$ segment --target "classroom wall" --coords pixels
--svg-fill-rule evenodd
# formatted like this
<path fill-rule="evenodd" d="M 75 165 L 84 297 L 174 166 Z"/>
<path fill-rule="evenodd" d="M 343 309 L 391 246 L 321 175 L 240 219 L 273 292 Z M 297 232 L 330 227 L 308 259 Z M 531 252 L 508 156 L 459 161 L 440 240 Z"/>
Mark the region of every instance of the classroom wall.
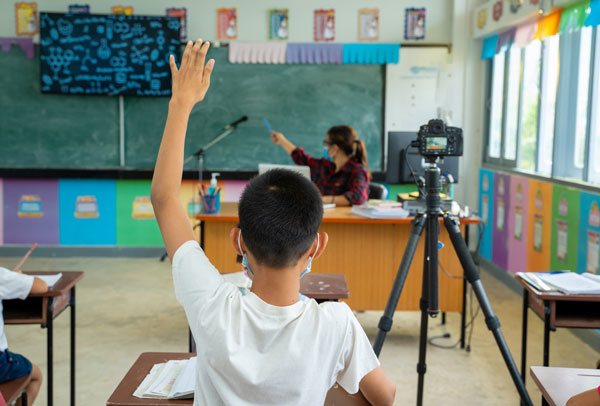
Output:
<path fill-rule="evenodd" d="M 483 202 L 490 201 L 497 203 L 508 199 L 505 211 L 494 208 L 493 233 L 486 230 L 481 237 L 481 253 L 489 260 L 489 246 L 493 247 L 491 261 L 501 268 L 511 273 L 529 271 L 555 271 L 590 272 L 599 275 L 600 241 L 600 195 L 522 176 L 517 176 L 489 169 L 480 169 L 480 178 L 489 177 L 487 192 L 483 186 L 480 193 L 480 210 L 486 212 L 490 210 L 483 207 Z M 508 235 L 498 230 L 499 214 L 504 216 L 499 223 L 508 224 Z M 521 232 L 515 233 L 517 221 L 522 223 Z M 501 194 L 501 181 L 507 189 Z M 522 219 L 516 220 L 518 213 L 522 214 Z M 515 234 L 520 234 L 521 239 L 515 238 Z M 494 183 L 493 189 L 489 184 Z M 489 196 L 492 189 L 493 195 Z"/>
<path fill-rule="evenodd" d="M 267 41 L 268 35 L 267 10 L 271 8 L 289 8 L 289 42 L 313 42 L 313 13 L 314 9 L 331 8 L 336 9 L 336 42 L 357 42 L 358 15 L 357 10 L 361 8 L 380 8 L 380 42 L 403 42 L 404 24 L 404 10 L 408 7 L 426 7 L 426 23 L 425 42 L 430 43 L 450 43 L 452 26 L 452 0 L 379 0 L 366 2 L 361 0 L 331 0 L 325 3 L 318 0 L 232 0 L 228 1 L 216 0 L 195 1 L 191 0 L 159 1 L 140 0 L 112 1 L 91 0 L 79 2 L 68 0 L 38 0 L 38 9 L 42 11 L 63 12 L 67 10 L 69 4 L 89 4 L 93 13 L 110 13 L 112 5 L 134 6 L 134 14 L 164 15 L 166 7 L 186 7 L 188 14 L 188 37 L 193 39 L 200 38 L 211 40 L 216 39 L 216 9 L 222 7 L 238 7 L 238 41 Z M 0 37 L 15 37 L 14 2 L 1 1 L 0 6 Z"/>

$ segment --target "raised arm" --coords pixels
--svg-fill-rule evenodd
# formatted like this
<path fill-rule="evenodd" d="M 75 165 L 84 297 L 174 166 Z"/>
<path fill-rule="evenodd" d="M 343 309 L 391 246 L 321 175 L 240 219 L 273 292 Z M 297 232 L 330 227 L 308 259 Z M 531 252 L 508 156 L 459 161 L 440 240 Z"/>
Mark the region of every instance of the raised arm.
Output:
<path fill-rule="evenodd" d="M 274 131 L 273 131 L 269 134 L 271 134 L 271 140 L 274 144 L 278 145 L 283 148 L 286 152 L 286 153 L 291 154 L 296 148 L 296 146 L 287 139 L 282 133 Z"/>
<path fill-rule="evenodd" d="M 201 38 L 194 43 L 189 41 L 185 49 L 179 70 L 173 56 L 169 56 L 172 76 L 172 96 L 170 101 L 167 119 L 153 177 L 151 191 L 151 200 L 167 252 L 171 261 L 178 247 L 186 241 L 194 239 L 194 234 L 186 213 L 179 199 L 179 190 L 181 183 L 183 167 L 185 137 L 189 116 L 194 105 L 203 100 L 210 85 L 210 78 L 214 63 L 213 58 L 205 64 L 205 59 L 209 46 L 208 42 L 203 43 Z"/>

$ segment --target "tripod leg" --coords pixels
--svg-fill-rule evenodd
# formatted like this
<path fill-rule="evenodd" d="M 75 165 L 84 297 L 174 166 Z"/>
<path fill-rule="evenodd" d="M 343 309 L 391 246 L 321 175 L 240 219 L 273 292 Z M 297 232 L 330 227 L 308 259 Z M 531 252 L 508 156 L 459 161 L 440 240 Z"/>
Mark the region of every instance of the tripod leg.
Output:
<path fill-rule="evenodd" d="M 429 227 L 426 232 L 426 239 L 423 271 L 422 292 L 420 302 L 421 317 L 420 324 L 419 349 L 419 355 L 417 367 L 418 378 L 417 399 L 417 406 L 423 405 L 424 376 L 426 372 L 426 355 L 428 328 L 428 309 L 430 306 L 429 300 L 430 288 L 429 278 L 430 274 L 430 243 L 431 238 Z M 437 235 L 435 239 L 437 242 Z"/>
<path fill-rule="evenodd" d="M 486 324 L 488 328 L 493 334 L 510 374 L 521 398 L 522 403 L 526 405 L 531 406 L 532 402 L 528 394 L 523 381 L 521 377 L 500 329 L 500 323 L 493 311 L 480 279 L 479 274 L 458 227 L 458 221 L 454 219 L 450 214 L 444 214 L 444 224 L 449 234 L 455 251 L 462 265 L 467 280 L 471 285 L 485 317 Z"/>
<path fill-rule="evenodd" d="M 425 224 L 426 216 L 420 212 L 412 221 L 412 227 L 410 236 L 406 246 L 395 280 L 383 315 L 378 325 L 379 330 L 373 348 L 376 355 L 379 356 L 386 334 L 391 328 L 393 321 L 393 315 L 396 309 L 399 298 L 415 252 L 417 245 Z"/>

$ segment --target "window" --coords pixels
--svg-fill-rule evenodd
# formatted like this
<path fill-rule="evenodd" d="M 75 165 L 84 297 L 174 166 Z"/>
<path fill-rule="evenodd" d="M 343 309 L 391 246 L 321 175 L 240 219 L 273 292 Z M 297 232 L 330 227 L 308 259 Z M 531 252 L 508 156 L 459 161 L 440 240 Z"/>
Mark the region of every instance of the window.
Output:
<path fill-rule="evenodd" d="M 576 168 L 582 169 L 584 167 L 586 138 L 587 132 L 588 102 L 591 54 L 592 32 L 592 27 L 581 28 L 578 68 L 579 66 L 577 90 L 577 106 L 575 136 L 574 163 Z"/>
<path fill-rule="evenodd" d="M 595 37 L 596 43 L 596 51 L 595 53 L 593 87 L 591 111 L 592 111 L 590 123 L 590 152 L 588 174 L 588 181 L 594 183 L 600 183 L 600 98 L 600 52 L 598 49 L 600 42 L 600 30 L 597 30 Z"/>
<path fill-rule="evenodd" d="M 516 160 L 517 150 L 517 139 L 519 103 L 521 75 L 521 49 L 515 46 L 510 48 L 508 64 L 508 84 L 506 102 L 506 111 L 504 145 L 504 151 L 503 158 L 512 161 Z"/>
<path fill-rule="evenodd" d="M 554 178 L 594 183 L 600 186 L 600 26 L 564 31 L 541 41 L 536 39 L 523 48 L 513 45 L 505 52 L 497 54 L 488 66 L 491 70 L 488 94 L 490 101 L 486 161 L 510 169 L 516 168 Z"/>
<path fill-rule="evenodd" d="M 530 171 L 535 171 L 537 134 L 538 126 L 538 111 L 540 92 L 539 86 L 540 80 L 541 48 L 541 41 L 534 41 L 526 47 L 524 51 L 523 72 L 523 82 L 521 96 L 521 107 L 519 125 L 521 132 L 519 147 L 519 168 Z"/>
<path fill-rule="evenodd" d="M 504 76 L 505 54 L 506 53 L 502 52 L 494 56 L 493 62 L 492 83 L 492 96 L 490 114 L 490 126 L 489 136 L 488 153 L 491 158 L 500 158 L 501 152 L 502 128 L 503 105 L 504 95 Z"/>
<path fill-rule="evenodd" d="M 559 44 L 560 46 L 559 36 L 552 36 L 545 40 L 543 46 L 543 65 L 541 90 L 539 130 L 538 166 L 537 171 L 543 175 L 550 176 L 552 171 L 554 131 L 556 102 L 559 74 Z"/>

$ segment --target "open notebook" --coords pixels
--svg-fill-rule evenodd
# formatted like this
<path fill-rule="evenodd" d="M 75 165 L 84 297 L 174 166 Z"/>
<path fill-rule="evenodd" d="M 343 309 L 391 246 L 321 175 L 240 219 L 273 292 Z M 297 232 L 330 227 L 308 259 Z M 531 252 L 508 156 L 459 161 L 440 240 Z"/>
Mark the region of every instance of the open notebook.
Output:
<path fill-rule="evenodd" d="M 51 275 L 32 275 L 35 276 L 35 277 L 45 281 L 48 287 L 50 288 L 54 286 L 62 276 L 62 272 L 57 274 Z"/>

